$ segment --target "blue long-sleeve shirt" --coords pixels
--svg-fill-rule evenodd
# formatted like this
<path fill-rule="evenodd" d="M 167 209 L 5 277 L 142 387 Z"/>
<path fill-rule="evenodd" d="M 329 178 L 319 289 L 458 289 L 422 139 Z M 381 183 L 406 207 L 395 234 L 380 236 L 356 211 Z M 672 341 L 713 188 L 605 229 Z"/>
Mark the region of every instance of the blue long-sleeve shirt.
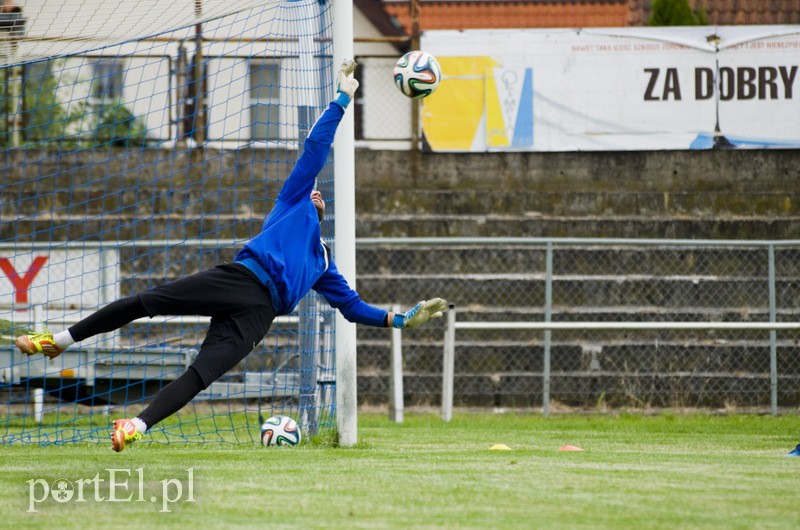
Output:
<path fill-rule="evenodd" d="M 328 249 L 322 241 L 317 211 L 310 197 L 317 176 L 326 163 L 336 130 L 344 114 L 344 109 L 336 103 L 331 103 L 314 125 L 304 143 L 304 151 L 279 193 L 273 209 L 264 221 L 261 232 L 243 247 L 234 260 L 250 269 L 270 291 L 276 316 L 290 313 L 311 288 L 320 294 L 349 321 L 379 327 L 385 327 L 387 311 L 363 302 L 339 272 Z"/>

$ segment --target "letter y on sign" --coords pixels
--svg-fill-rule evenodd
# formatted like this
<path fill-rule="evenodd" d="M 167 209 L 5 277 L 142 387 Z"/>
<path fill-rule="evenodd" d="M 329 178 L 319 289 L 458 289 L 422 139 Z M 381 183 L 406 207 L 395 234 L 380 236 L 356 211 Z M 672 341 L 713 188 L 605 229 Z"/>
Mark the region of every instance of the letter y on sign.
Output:
<path fill-rule="evenodd" d="M 0 269 L 10 281 L 14 288 L 15 294 L 15 302 L 22 304 L 28 303 L 28 295 L 29 289 L 39 271 L 43 268 L 48 259 L 48 256 L 36 256 L 27 272 L 21 276 L 14 267 L 9 258 L 0 257 Z"/>

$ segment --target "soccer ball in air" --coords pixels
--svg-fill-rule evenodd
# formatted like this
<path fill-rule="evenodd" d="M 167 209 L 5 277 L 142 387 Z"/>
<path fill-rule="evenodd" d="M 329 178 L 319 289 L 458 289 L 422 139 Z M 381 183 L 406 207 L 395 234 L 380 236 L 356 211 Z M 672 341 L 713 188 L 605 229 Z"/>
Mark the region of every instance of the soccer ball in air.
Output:
<path fill-rule="evenodd" d="M 261 441 L 262 445 L 267 447 L 278 446 L 294 446 L 299 444 L 301 440 L 301 430 L 295 420 L 287 416 L 274 416 L 267 419 L 261 426 Z"/>
<path fill-rule="evenodd" d="M 423 51 L 412 51 L 402 56 L 397 62 L 394 69 L 394 81 L 397 88 L 406 96 L 413 99 L 428 97 L 439 85 L 442 75 L 438 61 L 431 55 Z"/>

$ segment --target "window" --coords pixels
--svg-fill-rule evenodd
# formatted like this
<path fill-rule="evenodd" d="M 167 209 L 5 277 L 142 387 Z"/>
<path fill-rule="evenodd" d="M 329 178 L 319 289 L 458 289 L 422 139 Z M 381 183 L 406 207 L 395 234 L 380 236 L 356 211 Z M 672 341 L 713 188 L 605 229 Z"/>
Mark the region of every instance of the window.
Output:
<path fill-rule="evenodd" d="M 279 120 L 280 62 L 274 60 L 252 59 L 249 65 L 250 96 L 251 110 L 251 139 L 255 141 L 272 141 L 280 139 L 279 126 Z"/>
<path fill-rule="evenodd" d="M 54 104 L 55 90 L 57 87 L 57 81 L 53 73 L 53 60 L 30 62 L 23 65 L 23 84 L 22 91 L 26 99 L 25 104 L 25 108 L 39 108 L 45 106 L 51 106 Z"/>
<path fill-rule="evenodd" d="M 23 65 L 22 94 L 24 95 L 20 121 L 23 137 L 28 142 L 34 142 L 50 140 L 62 135 L 66 116 L 64 109 L 60 106 L 56 96 L 58 85 L 57 79 L 53 74 L 53 60 L 27 63 Z"/>
<path fill-rule="evenodd" d="M 99 59 L 93 63 L 93 76 L 91 94 L 94 99 L 103 103 L 109 103 L 118 101 L 122 98 L 123 90 L 123 61 L 116 58 L 109 58 L 107 59 Z"/>
<path fill-rule="evenodd" d="M 54 61 L 50 60 L 46 60 L 44 61 L 39 61 L 27 63 L 24 64 L 24 76 L 25 82 L 34 85 L 39 85 L 43 83 L 43 80 L 52 75 L 53 68 L 52 66 Z"/>
<path fill-rule="evenodd" d="M 196 82 L 195 62 L 198 58 L 196 54 L 185 69 L 185 85 L 182 90 L 183 113 L 180 121 L 179 137 L 203 138 L 207 138 L 207 105 L 206 80 L 208 76 L 207 62 L 203 61 L 199 69 L 200 77 Z M 202 102 L 202 108 L 197 109 L 198 101 Z M 198 129 L 202 124 L 203 130 Z"/>

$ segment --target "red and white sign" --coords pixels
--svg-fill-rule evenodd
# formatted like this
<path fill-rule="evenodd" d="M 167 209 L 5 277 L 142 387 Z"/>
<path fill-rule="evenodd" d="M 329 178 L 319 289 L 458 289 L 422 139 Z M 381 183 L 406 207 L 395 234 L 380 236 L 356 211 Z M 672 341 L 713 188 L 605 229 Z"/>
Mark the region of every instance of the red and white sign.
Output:
<path fill-rule="evenodd" d="M 23 252 L 11 249 L 0 249 L 0 307 L 22 310 L 35 305 L 66 308 L 96 308 L 117 298 L 119 277 L 118 268 L 118 254 L 116 250 L 80 249 L 50 250 L 46 249 Z"/>

